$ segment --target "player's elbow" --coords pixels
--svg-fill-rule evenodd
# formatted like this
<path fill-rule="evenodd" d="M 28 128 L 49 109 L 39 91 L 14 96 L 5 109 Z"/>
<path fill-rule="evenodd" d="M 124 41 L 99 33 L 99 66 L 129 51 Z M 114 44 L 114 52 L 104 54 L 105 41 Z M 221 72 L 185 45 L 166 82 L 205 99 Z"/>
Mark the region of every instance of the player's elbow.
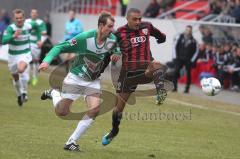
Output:
<path fill-rule="evenodd" d="M 166 36 L 167 35 L 163 34 L 158 38 L 157 42 L 160 43 L 164 43 L 166 40 Z"/>

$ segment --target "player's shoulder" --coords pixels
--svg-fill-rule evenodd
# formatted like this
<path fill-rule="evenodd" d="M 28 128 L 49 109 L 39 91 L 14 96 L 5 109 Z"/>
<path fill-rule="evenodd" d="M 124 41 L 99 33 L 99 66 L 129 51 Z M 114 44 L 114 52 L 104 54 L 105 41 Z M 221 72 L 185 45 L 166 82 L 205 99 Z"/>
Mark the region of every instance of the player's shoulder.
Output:
<path fill-rule="evenodd" d="M 150 22 L 143 21 L 142 23 L 141 21 L 140 27 L 143 28 L 151 27 L 152 25 L 152 23 Z"/>
<path fill-rule="evenodd" d="M 122 25 L 124 26 L 119 27 L 116 31 L 115 33 L 121 32 L 127 29 L 127 25 Z"/>
<path fill-rule="evenodd" d="M 23 30 L 24 29 L 28 30 L 32 28 L 32 27 L 31 23 L 30 23 L 26 21 L 25 21 L 23 26 Z"/>
<path fill-rule="evenodd" d="M 111 33 L 108 38 L 111 40 L 116 41 L 117 39 L 117 37 L 112 33 Z"/>
<path fill-rule="evenodd" d="M 95 30 L 97 29 L 91 29 L 86 31 L 85 31 L 81 33 L 79 33 L 83 35 L 87 38 L 90 38 L 95 36 L 97 31 Z"/>
<path fill-rule="evenodd" d="M 36 19 L 36 23 L 39 25 L 43 24 L 45 22 L 41 19 Z"/>
<path fill-rule="evenodd" d="M 90 38 L 95 37 L 96 31 L 96 29 L 93 29 L 89 30 L 79 33 L 75 38 L 79 40 L 82 40 Z"/>
<path fill-rule="evenodd" d="M 33 20 L 29 18 L 24 21 L 27 23 L 29 23 Z"/>
<path fill-rule="evenodd" d="M 17 29 L 17 25 L 16 27 L 15 23 L 11 23 L 13 24 L 8 25 L 7 29 L 16 30 Z"/>

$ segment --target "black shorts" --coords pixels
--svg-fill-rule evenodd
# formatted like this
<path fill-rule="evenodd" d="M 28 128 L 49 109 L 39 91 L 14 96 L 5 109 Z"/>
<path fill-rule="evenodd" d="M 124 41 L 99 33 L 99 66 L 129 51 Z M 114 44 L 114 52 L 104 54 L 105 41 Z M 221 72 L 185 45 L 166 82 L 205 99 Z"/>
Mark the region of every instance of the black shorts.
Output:
<path fill-rule="evenodd" d="M 121 70 L 120 72 L 120 76 L 119 76 L 116 88 L 116 92 L 119 93 L 131 93 L 135 91 L 139 83 L 140 84 L 144 84 L 152 82 L 153 79 L 145 76 L 145 70 L 137 70 L 133 71 Z"/>

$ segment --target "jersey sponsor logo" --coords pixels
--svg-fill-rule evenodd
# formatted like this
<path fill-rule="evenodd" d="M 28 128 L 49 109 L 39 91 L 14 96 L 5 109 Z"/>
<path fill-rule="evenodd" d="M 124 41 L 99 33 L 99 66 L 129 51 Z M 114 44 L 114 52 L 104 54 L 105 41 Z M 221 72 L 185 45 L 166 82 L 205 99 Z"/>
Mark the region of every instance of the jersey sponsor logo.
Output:
<path fill-rule="evenodd" d="M 73 46 L 77 44 L 77 40 L 76 39 L 72 39 L 70 42 L 70 45 Z"/>
<path fill-rule="evenodd" d="M 83 58 L 83 59 L 86 64 L 88 69 L 93 73 L 100 71 L 103 61 L 96 62 L 98 63 L 93 62 L 86 57 Z"/>
<path fill-rule="evenodd" d="M 144 29 L 142 29 L 143 34 L 147 35 L 148 33 L 148 29 L 146 28 Z"/>
<path fill-rule="evenodd" d="M 146 37 L 144 36 L 138 36 L 140 37 L 135 37 L 130 39 L 131 43 L 134 45 L 139 44 L 137 43 L 142 43 L 146 41 Z"/>

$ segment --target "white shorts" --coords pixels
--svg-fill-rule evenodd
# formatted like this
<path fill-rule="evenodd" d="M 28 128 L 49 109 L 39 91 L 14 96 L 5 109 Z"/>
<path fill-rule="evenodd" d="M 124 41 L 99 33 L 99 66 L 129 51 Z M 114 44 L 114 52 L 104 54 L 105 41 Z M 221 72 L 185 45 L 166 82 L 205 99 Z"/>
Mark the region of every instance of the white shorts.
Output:
<path fill-rule="evenodd" d="M 31 51 L 32 59 L 37 60 L 41 59 L 40 58 L 41 49 L 36 46 L 32 45 L 31 46 Z"/>
<path fill-rule="evenodd" d="M 64 79 L 62 87 L 62 90 L 61 94 L 62 98 L 68 98 L 66 99 L 76 100 L 80 97 L 83 96 L 85 97 L 92 94 L 99 93 L 101 94 L 101 90 L 100 81 L 101 80 L 97 79 L 93 81 L 86 81 L 81 78 L 78 76 L 74 74 L 69 72 L 65 78 Z"/>
<path fill-rule="evenodd" d="M 26 62 L 24 63 L 28 64 L 32 61 L 32 57 L 30 53 L 26 53 L 26 54 L 13 55 L 9 54 L 8 57 L 8 67 L 10 71 L 12 74 L 16 74 L 18 71 L 18 64 L 21 62 Z"/>

